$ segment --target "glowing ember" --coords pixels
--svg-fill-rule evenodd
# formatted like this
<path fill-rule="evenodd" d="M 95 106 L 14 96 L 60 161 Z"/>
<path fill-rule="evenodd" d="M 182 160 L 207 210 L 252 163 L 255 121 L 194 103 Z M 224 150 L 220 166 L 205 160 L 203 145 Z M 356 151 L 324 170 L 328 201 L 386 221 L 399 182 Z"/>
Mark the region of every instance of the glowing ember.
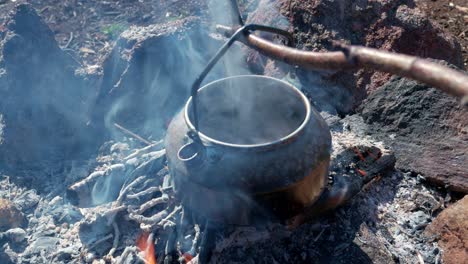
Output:
<path fill-rule="evenodd" d="M 189 253 L 185 253 L 184 252 L 183 257 L 186 263 L 190 262 L 193 258 L 193 256 Z"/>
<path fill-rule="evenodd" d="M 364 170 L 358 169 L 357 170 L 357 171 L 360 175 L 365 177 L 366 175 L 367 177 L 367 174 Z"/>
<path fill-rule="evenodd" d="M 358 156 L 361 161 L 365 161 L 366 160 L 362 153 L 361 153 L 357 147 L 353 147 L 355 148 L 353 149 L 356 155 Z"/>
<path fill-rule="evenodd" d="M 146 263 L 149 264 L 157 264 L 155 254 L 155 252 L 153 240 L 153 236 L 147 233 L 143 233 L 138 237 L 137 242 L 137 246 L 140 251 L 144 252 L 144 258 Z"/>
<path fill-rule="evenodd" d="M 369 150 L 366 151 L 368 155 L 374 159 L 375 161 L 379 159 L 381 159 L 379 158 L 383 155 L 382 154 L 379 150 L 379 152 L 375 154 L 373 153 Z"/>

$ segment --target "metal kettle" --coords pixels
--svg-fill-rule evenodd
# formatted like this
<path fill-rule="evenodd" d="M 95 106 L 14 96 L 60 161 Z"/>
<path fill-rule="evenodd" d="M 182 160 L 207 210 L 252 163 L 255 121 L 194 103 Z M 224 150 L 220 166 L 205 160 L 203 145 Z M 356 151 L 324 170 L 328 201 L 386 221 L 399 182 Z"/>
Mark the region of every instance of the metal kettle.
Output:
<path fill-rule="evenodd" d="M 219 222 L 231 224 L 243 225 L 267 218 L 288 219 L 300 213 L 319 199 L 327 184 L 331 145 L 331 136 L 327 124 L 300 90 L 288 83 L 269 77 L 253 75 L 234 76 L 218 80 L 199 88 L 202 81 L 215 64 L 232 44 L 247 31 L 258 30 L 274 31 L 270 28 L 257 25 L 248 25 L 241 28 L 218 52 L 192 86 L 192 95 L 183 108 L 170 123 L 165 140 L 168 163 L 178 197 L 185 206 L 200 215 Z"/>

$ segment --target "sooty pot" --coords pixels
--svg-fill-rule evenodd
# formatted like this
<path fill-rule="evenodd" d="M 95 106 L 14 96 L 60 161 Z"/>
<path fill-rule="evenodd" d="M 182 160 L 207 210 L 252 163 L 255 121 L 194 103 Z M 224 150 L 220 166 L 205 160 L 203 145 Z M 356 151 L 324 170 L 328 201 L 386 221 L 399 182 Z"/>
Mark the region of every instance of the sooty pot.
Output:
<path fill-rule="evenodd" d="M 264 26 L 250 24 L 242 27 L 222 46 L 192 85 L 192 94 L 182 111 L 178 113 L 170 123 L 166 138 L 166 153 L 176 193 L 183 205 L 192 212 L 212 221 L 239 225 L 250 224 L 274 217 L 279 220 L 286 220 L 313 206 L 316 201 L 327 199 L 324 190 L 328 182 L 328 167 L 330 162 L 331 138 L 328 126 L 301 91 L 286 82 L 269 77 L 250 75 L 238 76 L 217 80 L 200 88 L 201 82 L 216 63 L 235 41 L 253 30 L 262 30 L 287 36 L 288 32 Z"/>
<path fill-rule="evenodd" d="M 331 136 L 327 124 L 302 93 L 295 87 L 285 82 L 269 77 L 249 75 L 226 78 L 215 81 L 196 91 L 196 112 L 194 108 L 194 95 L 190 98 L 181 112 L 177 114 L 170 124 L 166 135 L 166 149 L 170 172 L 173 177 L 176 193 L 184 205 L 193 211 L 212 220 L 230 224 L 250 224 L 266 216 L 284 220 L 301 213 L 303 209 L 312 205 L 322 193 L 327 183 L 331 144 Z"/>

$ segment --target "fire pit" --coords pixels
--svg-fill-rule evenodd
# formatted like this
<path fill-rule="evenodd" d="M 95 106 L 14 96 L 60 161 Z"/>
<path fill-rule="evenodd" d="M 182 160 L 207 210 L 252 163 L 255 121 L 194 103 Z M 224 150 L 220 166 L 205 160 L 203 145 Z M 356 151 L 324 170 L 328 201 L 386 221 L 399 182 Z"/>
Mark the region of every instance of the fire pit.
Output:
<path fill-rule="evenodd" d="M 466 95 L 466 73 L 419 58 L 372 49 L 385 47 L 402 53 L 397 33 L 430 36 L 437 35 L 429 50 L 444 48 L 435 58 L 449 54 L 459 59 L 453 45 L 443 45 L 441 31 L 421 14 L 395 0 L 368 2 L 364 13 L 360 3 L 336 1 L 254 1 L 267 10 L 248 5 L 243 12 L 255 11 L 257 22 L 287 28 L 294 36 L 282 30 L 254 24 L 245 24 L 235 4 L 235 21 L 217 21 L 202 14 L 183 11 L 204 9 L 204 4 L 197 1 L 79 2 L 52 3 L 46 0 L 29 5 L 0 1 L 0 87 L 5 100 L 0 100 L 0 220 L 0 263 L 344 263 L 440 263 L 440 257 L 448 264 L 463 248 L 449 239 L 463 236 L 446 219 L 462 219 L 464 203 L 457 202 L 468 189 L 466 178 L 466 112 L 459 100 Z M 110 25 L 123 16 L 132 24 L 143 23 L 123 31 L 111 52 L 111 39 L 102 39 L 99 34 L 119 35 L 121 25 L 86 27 L 97 22 L 101 10 Z M 136 22 L 127 17 L 137 6 L 145 16 L 157 4 L 149 20 L 143 15 Z M 373 76 L 358 71 L 355 81 L 345 70 L 362 68 L 371 72 Z M 419 81 L 398 78 L 374 80 L 395 72 Z M 330 39 L 349 41 L 366 47 L 342 45 Z M 427 42 L 413 43 L 404 50 L 412 51 L 412 47 L 427 47 Z M 361 89 L 370 83 L 375 86 L 363 94 Z M 247 54 L 235 40 L 251 48 Z M 284 20 L 277 19 L 279 10 L 288 17 Z M 213 65 L 229 47 L 220 64 Z M 13 11 L 4 24 L 5 11 Z M 209 72 L 210 82 L 201 83 Z M 80 30 L 68 27 L 72 24 L 80 25 Z M 286 36 L 289 48 L 281 44 Z M 214 53 L 216 57 L 204 67 Z M 80 55 L 89 54 L 83 62 Z M 282 38 L 270 37 L 271 32 Z"/>

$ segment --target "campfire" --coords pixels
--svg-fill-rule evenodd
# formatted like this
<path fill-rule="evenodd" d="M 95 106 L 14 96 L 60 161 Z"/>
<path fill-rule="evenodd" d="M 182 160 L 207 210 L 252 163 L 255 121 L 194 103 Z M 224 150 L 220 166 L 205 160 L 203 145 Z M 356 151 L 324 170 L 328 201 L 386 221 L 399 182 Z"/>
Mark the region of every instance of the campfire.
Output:
<path fill-rule="evenodd" d="M 466 256 L 464 230 L 468 188 L 467 129 L 468 76 L 463 69 L 463 58 L 457 39 L 449 35 L 417 8 L 394 1 L 374 1 L 365 8 L 358 3 L 317 1 L 245 1 L 225 0 L 195 1 L 141 1 L 92 3 L 73 1 L 33 4 L 0 1 L 0 10 L 9 11 L 0 17 L 0 91 L 5 95 L 0 106 L 0 263 L 360 263 L 455 263 Z M 431 38 L 431 45 L 420 48 L 425 38 Z M 424 54 L 435 47 L 445 52 Z M 416 48 L 408 51 L 404 40 Z M 461 5 L 456 12 L 465 12 Z"/>

